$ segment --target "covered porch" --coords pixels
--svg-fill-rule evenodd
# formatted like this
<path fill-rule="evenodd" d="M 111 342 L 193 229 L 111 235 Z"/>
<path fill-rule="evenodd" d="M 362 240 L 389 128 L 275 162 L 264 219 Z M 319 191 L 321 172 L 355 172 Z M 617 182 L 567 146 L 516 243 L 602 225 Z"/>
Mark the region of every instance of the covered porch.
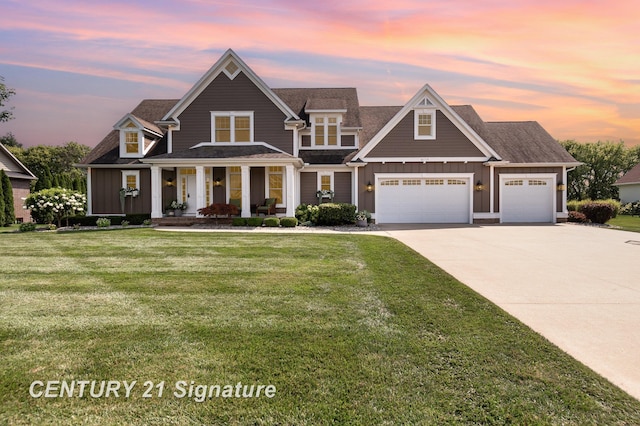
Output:
<path fill-rule="evenodd" d="M 230 146 L 226 144 L 202 144 L 184 152 L 163 155 L 142 160 L 150 165 L 151 179 L 151 219 L 159 219 L 167 216 L 168 207 L 174 201 L 186 206 L 181 216 L 188 218 L 200 218 L 198 210 L 212 204 L 234 204 L 239 207 L 241 217 L 251 217 L 257 205 L 264 203 L 267 198 L 276 198 L 276 213 L 288 216 L 294 216 L 296 204 L 296 171 L 304 165 L 301 160 L 288 154 L 254 142 L 251 146 L 236 144 Z"/>

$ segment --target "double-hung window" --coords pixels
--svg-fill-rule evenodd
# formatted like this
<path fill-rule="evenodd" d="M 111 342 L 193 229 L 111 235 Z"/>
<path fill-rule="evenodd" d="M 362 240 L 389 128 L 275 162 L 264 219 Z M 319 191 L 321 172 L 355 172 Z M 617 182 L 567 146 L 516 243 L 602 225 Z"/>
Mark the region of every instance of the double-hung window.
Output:
<path fill-rule="evenodd" d="M 435 139 L 436 135 L 436 115 L 435 110 L 431 109 L 426 109 L 422 110 L 414 110 L 414 138 L 417 140 L 424 140 Z"/>
<path fill-rule="evenodd" d="M 313 120 L 314 142 L 315 146 L 323 146 L 334 147 L 339 145 L 339 121 L 337 116 L 318 116 Z"/>
<path fill-rule="evenodd" d="M 212 142 L 253 142 L 254 126 L 253 111 L 246 111 L 244 112 L 212 112 Z"/>

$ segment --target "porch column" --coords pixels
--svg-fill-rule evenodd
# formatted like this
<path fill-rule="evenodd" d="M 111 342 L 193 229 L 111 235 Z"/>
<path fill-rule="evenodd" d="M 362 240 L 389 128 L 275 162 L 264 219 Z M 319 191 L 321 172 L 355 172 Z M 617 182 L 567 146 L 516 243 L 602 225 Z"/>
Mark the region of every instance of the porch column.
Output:
<path fill-rule="evenodd" d="M 568 215 L 567 204 L 568 181 L 567 174 L 567 170 L 566 166 L 562 166 L 562 182 L 565 186 L 565 190 L 562 191 L 562 212 Z"/>
<path fill-rule="evenodd" d="M 359 169 L 356 165 L 352 172 L 352 204 L 356 206 L 356 211 L 360 210 L 359 209 Z"/>
<path fill-rule="evenodd" d="M 241 191 L 242 195 L 241 202 L 242 209 L 241 212 L 241 216 L 246 218 L 251 217 L 250 202 L 250 167 L 242 164 L 241 169 Z"/>
<path fill-rule="evenodd" d="M 286 211 L 285 215 L 288 217 L 293 217 L 295 214 L 295 186 L 296 188 L 294 177 L 294 165 L 285 165 L 286 177 Z"/>
<path fill-rule="evenodd" d="M 88 216 L 92 216 L 92 210 L 93 212 L 92 205 L 92 171 L 91 167 L 88 167 L 87 170 L 87 208 L 86 215 Z"/>
<path fill-rule="evenodd" d="M 151 218 L 162 218 L 162 187 L 161 168 L 157 166 L 151 166 Z"/>
<path fill-rule="evenodd" d="M 199 217 L 201 216 L 197 211 L 205 206 L 205 179 L 204 166 L 196 166 L 196 216 Z"/>

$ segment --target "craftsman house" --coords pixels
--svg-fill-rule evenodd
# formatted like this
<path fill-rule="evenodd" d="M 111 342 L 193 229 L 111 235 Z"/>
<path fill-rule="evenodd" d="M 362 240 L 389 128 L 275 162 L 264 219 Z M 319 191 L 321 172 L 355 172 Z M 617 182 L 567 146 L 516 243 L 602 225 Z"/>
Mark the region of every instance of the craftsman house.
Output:
<path fill-rule="evenodd" d="M 4 145 L 0 144 L 0 169 L 4 170 L 9 178 L 13 192 L 14 210 L 16 221 L 19 223 L 31 221 L 31 217 L 30 210 L 23 208 L 24 200 L 30 193 L 30 188 L 31 182 L 37 179 L 34 174 L 21 163 Z"/>
<path fill-rule="evenodd" d="M 369 211 L 378 223 L 554 222 L 566 219 L 566 170 L 579 164 L 536 122 L 484 122 L 471 106 L 450 106 L 427 84 L 403 106 L 360 106 L 356 88 L 269 88 L 234 51 L 228 50 L 180 100 L 145 100 L 121 118 L 82 163 L 88 170 L 88 214 L 93 215 L 148 213 L 153 218 L 163 218 L 171 201 L 186 203 L 185 216 L 197 216 L 197 210 L 212 203 L 238 203 L 243 218 L 255 214 L 255 207 L 269 198 L 276 198 L 275 214 L 293 216 L 297 204 L 325 202 L 330 198 L 317 198 L 321 190 L 335 202 L 347 202 Z"/>

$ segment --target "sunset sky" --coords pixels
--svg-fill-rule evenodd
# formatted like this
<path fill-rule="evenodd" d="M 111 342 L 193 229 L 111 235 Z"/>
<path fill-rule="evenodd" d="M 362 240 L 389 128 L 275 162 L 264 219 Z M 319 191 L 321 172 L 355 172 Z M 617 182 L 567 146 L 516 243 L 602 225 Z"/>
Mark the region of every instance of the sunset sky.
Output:
<path fill-rule="evenodd" d="M 0 75 L 16 93 L 9 102 L 16 119 L 0 124 L 0 136 L 11 131 L 24 146 L 62 144 L 71 140 L 94 147 L 112 128 L 113 124 L 145 98 L 180 98 L 228 48 L 232 48 L 270 87 L 357 87 L 361 105 L 403 105 L 427 82 L 451 105 L 472 104 L 485 121 L 537 120 L 558 140 L 573 139 L 583 142 L 624 140 L 628 144 L 640 144 L 640 3 L 636 0 L 597 1 L 555 0 L 474 0 L 452 1 L 409 0 L 328 0 L 317 2 L 282 0 L 85 1 L 75 0 L 0 0 Z"/>

